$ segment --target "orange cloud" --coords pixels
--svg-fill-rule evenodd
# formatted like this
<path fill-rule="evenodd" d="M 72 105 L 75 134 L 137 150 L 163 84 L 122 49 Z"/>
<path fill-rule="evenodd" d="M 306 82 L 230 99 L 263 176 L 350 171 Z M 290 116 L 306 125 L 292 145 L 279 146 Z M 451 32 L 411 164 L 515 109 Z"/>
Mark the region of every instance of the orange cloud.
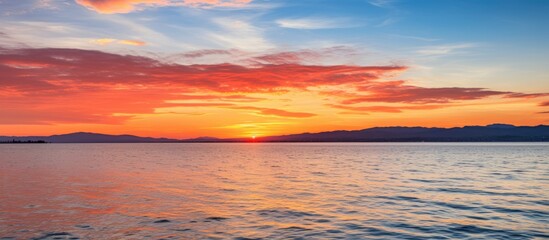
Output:
<path fill-rule="evenodd" d="M 242 7 L 249 3 L 253 0 L 177 0 L 179 1 L 173 0 L 76 0 L 77 3 L 90 9 L 103 14 L 126 13 L 134 11 L 144 7 L 176 6 L 203 7 Z"/>
<path fill-rule="evenodd" d="M 2 70 L 8 76 L 1 80 L 16 79 L 21 81 L 7 81 L 7 85 L 29 85 L 53 89 L 62 88 L 72 84 L 89 84 L 112 85 L 137 84 L 159 86 L 183 87 L 187 93 L 189 88 L 202 89 L 218 92 L 282 92 L 290 88 L 304 89 L 309 87 L 322 86 L 333 86 L 354 83 L 365 83 L 375 80 L 388 73 L 401 71 L 407 68 L 400 66 L 348 66 L 344 65 L 328 66 L 313 66 L 296 64 L 268 65 L 249 67 L 231 64 L 195 65 L 184 65 L 165 63 L 146 57 L 127 55 L 121 55 L 88 50 L 43 48 L 45 49 L 22 49 L 1 51 L 0 59 L 2 63 L 18 61 L 22 64 L 36 65 L 45 64 L 50 67 L 35 69 L 24 73 L 5 64 Z"/>
<path fill-rule="evenodd" d="M 458 87 L 438 88 L 429 88 L 406 85 L 404 81 L 391 81 L 358 86 L 355 88 L 361 92 L 367 93 L 367 95 L 357 95 L 342 102 L 345 104 L 352 104 L 366 102 L 387 102 L 418 103 L 422 104 L 429 103 L 448 103 L 453 101 L 466 100 L 474 100 L 494 96 L 501 96 L 517 98 L 522 98 L 531 97 L 532 94 L 527 94 L 489 90 L 480 88 L 462 88 Z M 543 96 L 543 94 L 533 94 L 536 95 Z"/>
<path fill-rule="evenodd" d="M 306 118 L 315 116 L 317 115 L 312 113 L 296 112 L 291 112 L 283 110 L 270 108 L 265 108 L 246 106 L 242 106 L 240 107 L 230 107 L 233 109 L 239 109 L 252 110 L 258 112 L 259 114 L 266 115 L 270 115 L 282 117 L 299 118 Z"/>
<path fill-rule="evenodd" d="M 177 95 L 177 97 L 178 101 L 195 100 L 215 100 L 229 102 L 256 102 L 261 101 L 266 99 L 264 98 L 253 97 L 242 95 L 208 95 L 186 94 L 179 94 L 181 95 Z"/>
<path fill-rule="evenodd" d="M 135 10 L 135 5 L 161 5 L 166 1 L 160 0 L 76 0 L 77 3 L 90 9 L 100 13 L 104 13 L 108 14 L 113 13 L 127 13 Z"/>
<path fill-rule="evenodd" d="M 141 46 L 146 45 L 146 43 L 142 41 L 136 40 L 122 40 L 110 38 L 103 38 L 99 39 L 96 39 L 92 41 L 94 43 L 100 45 L 106 45 L 114 43 L 129 45 L 137 46 Z"/>
<path fill-rule="evenodd" d="M 368 111 L 373 112 L 398 113 L 403 110 L 424 110 L 452 106 L 454 102 L 461 102 L 495 97 L 529 99 L 547 94 L 530 94 L 474 88 L 433 88 L 413 86 L 403 81 L 383 81 L 384 78 L 406 70 L 405 66 L 357 66 L 345 65 L 323 66 L 293 64 L 258 64 L 251 66 L 229 64 L 187 65 L 163 62 L 155 59 L 141 56 L 115 54 L 89 50 L 46 48 L 12 49 L 0 48 L 0 102 L 2 116 L 0 124 L 41 124 L 82 123 L 121 124 L 141 114 L 154 114 L 157 109 L 179 107 L 216 109 L 221 111 L 252 112 L 262 115 L 295 118 L 320 117 L 320 112 L 288 111 L 285 104 L 274 103 L 276 96 L 289 92 L 308 94 L 307 105 L 299 107 L 299 99 L 293 98 L 292 109 L 312 109 L 325 107 L 328 100 L 319 99 L 320 94 L 336 98 L 339 103 L 328 107 L 360 112 Z M 274 109 L 249 105 L 260 101 L 270 101 L 271 105 L 278 104 Z M 384 102 L 392 105 L 358 106 L 354 104 Z"/>
<path fill-rule="evenodd" d="M 128 45 L 141 46 L 145 45 L 146 43 L 142 41 L 136 40 L 119 40 L 119 43 Z"/>
<path fill-rule="evenodd" d="M 93 40 L 93 42 L 99 45 L 107 45 L 112 43 L 118 40 L 110 38 L 100 38 L 102 39 L 97 39 Z"/>
<path fill-rule="evenodd" d="M 250 67 L 228 64 L 202 65 L 182 65 L 165 63 L 149 58 L 139 56 L 123 55 L 87 50 L 42 48 L 44 49 L 1 49 L 0 54 L 0 100 L 2 104 L 3 116 L 10 116 L 0 119 L 1 124 L 44 124 L 84 122 L 91 123 L 118 124 L 132 117 L 119 114 L 151 114 L 158 108 L 177 107 L 233 107 L 235 102 L 251 102 L 263 100 L 244 95 L 241 93 L 255 93 L 284 92 L 290 89 L 305 89 L 309 87 L 337 85 L 363 82 L 378 78 L 387 73 L 404 70 L 405 66 L 305 66 L 296 64 L 284 65 L 269 65 Z M 273 115 L 291 117 L 309 117 L 315 115 L 310 113 L 290 112 L 276 109 L 247 107 L 241 110 L 253 110 L 263 115 Z M 181 103 L 190 99 L 205 101 L 222 101 L 222 103 L 201 102 L 195 103 Z M 200 94 L 185 94 L 190 92 L 203 93 L 217 93 L 212 95 Z M 46 66 L 48 67 L 22 68 L 18 66 Z"/>
<path fill-rule="evenodd" d="M 404 110 L 428 110 L 441 108 L 448 107 L 448 105 L 424 105 L 402 106 L 353 106 L 333 104 L 327 104 L 327 106 L 335 108 L 353 111 L 362 112 L 378 112 L 395 113 L 399 113 L 403 111 Z"/>

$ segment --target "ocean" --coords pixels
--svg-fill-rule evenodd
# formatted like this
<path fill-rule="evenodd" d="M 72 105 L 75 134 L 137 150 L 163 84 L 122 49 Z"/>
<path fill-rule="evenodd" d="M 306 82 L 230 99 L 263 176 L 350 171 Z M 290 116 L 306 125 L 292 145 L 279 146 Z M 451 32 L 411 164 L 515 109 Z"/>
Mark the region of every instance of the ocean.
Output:
<path fill-rule="evenodd" d="M 145 144 L 0 144 L 0 239 L 544 239 L 549 238 L 549 144 L 545 143 L 204 143 L 179 143 Z"/>

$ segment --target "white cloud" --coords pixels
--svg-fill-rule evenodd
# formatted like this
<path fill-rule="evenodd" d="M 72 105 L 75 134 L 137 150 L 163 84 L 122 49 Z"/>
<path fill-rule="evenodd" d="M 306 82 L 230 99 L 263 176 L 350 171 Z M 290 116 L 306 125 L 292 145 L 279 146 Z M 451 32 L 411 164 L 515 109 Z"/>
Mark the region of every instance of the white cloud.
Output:
<path fill-rule="evenodd" d="M 369 3 L 377 7 L 383 8 L 388 7 L 394 3 L 396 1 L 394 0 L 370 0 Z"/>
<path fill-rule="evenodd" d="M 37 8 L 44 9 L 55 10 L 59 10 L 59 8 L 53 0 L 37 0 L 35 3 L 34 7 Z"/>
<path fill-rule="evenodd" d="M 389 17 L 391 18 L 388 18 L 383 21 L 377 25 L 375 26 L 378 27 L 382 27 L 394 24 L 394 23 L 398 22 L 398 19 L 394 17 Z"/>
<path fill-rule="evenodd" d="M 280 19 L 275 22 L 280 26 L 284 28 L 301 29 L 321 29 L 342 28 L 354 27 L 358 25 L 349 23 L 346 19 L 339 19 L 317 18 L 296 18 L 292 19 Z"/>
<path fill-rule="evenodd" d="M 389 36 L 391 36 L 400 38 L 416 40 L 421 41 L 428 42 L 432 42 L 442 40 L 437 38 L 432 38 L 416 36 L 401 35 L 397 34 L 393 34 Z"/>
<path fill-rule="evenodd" d="M 478 44 L 472 43 L 463 43 L 459 44 L 436 45 L 431 46 L 423 47 L 416 51 L 416 53 L 417 53 L 424 56 L 438 56 L 449 55 L 454 54 L 461 50 L 472 48 L 478 46 Z"/>
<path fill-rule="evenodd" d="M 229 49 L 231 48 L 245 50 L 258 51 L 270 49 L 275 47 L 274 44 L 267 40 L 263 35 L 263 31 L 260 29 L 245 21 L 241 20 L 226 18 L 214 19 L 214 23 L 221 27 L 222 31 L 212 31 L 207 34 L 207 39 L 216 43 L 224 48 Z"/>

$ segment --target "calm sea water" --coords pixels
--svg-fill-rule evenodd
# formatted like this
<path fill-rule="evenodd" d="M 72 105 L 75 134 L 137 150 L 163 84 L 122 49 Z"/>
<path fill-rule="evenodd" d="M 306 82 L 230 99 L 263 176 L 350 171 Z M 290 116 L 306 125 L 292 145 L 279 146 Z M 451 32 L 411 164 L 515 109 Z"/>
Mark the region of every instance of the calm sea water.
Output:
<path fill-rule="evenodd" d="M 465 143 L 423 144 L 366 143 L 362 144 L 336 143 L 275 143 L 271 144 L 76 144 L 0 145 L 0 239 L 259 239 L 549 239 L 549 145 L 524 143 L 500 144 Z"/>

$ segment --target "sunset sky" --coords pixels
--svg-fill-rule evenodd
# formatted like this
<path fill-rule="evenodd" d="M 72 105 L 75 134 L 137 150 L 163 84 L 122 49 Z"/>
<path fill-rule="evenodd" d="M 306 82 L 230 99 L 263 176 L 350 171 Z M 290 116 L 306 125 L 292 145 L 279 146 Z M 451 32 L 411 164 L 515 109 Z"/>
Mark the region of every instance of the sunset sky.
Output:
<path fill-rule="evenodd" d="M 143 136 L 186 138 L 205 136 L 224 137 L 250 137 L 346 129 L 350 130 L 381 126 L 412 126 L 445 127 L 499 123 L 522 125 L 549 124 L 549 1 L 535 0 L 291 0 L 0 0 L 0 135 L 48 135 L 82 131 L 112 134 L 131 134 Z"/>

